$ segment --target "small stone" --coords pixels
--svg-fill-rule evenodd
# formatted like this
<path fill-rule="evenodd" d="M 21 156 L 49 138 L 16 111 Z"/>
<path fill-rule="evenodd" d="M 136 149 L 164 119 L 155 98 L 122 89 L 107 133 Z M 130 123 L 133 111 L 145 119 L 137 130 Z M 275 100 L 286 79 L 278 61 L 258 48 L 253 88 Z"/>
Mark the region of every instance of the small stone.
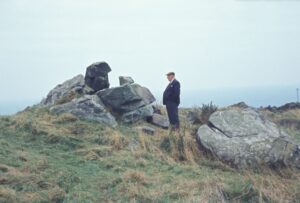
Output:
<path fill-rule="evenodd" d="M 134 81 L 131 77 L 127 76 L 119 76 L 119 80 L 121 87 L 123 85 L 130 84 L 134 83 Z"/>
<path fill-rule="evenodd" d="M 155 114 L 157 113 L 153 114 L 151 121 L 150 119 L 150 123 L 151 123 L 156 126 L 160 127 L 164 129 L 168 129 L 170 124 L 169 125 L 169 120 L 165 117 L 159 114 Z"/>

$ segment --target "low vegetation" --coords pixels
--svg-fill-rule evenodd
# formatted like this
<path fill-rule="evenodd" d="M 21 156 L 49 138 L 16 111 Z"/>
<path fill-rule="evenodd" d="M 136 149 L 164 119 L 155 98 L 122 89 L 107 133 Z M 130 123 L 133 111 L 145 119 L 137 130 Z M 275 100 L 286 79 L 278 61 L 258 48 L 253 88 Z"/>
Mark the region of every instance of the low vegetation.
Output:
<path fill-rule="evenodd" d="M 181 133 L 173 133 L 157 128 L 155 135 L 151 136 L 134 130 L 136 126 L 148 124 L 142 122 L 129 126 L 123 125 L 115 129 L 93 122 L 81 120 L 71 114 L 53 115 L 46 109 L 38 109 L 32 108 L 12 116 L 0 117 L 0 202 L 160 202 L 300 202 L 300 172 L 290 168 L 278 170 L 262 169 L 258 171 L 238 171 L 211 157 L 201 150 L 195 140 L 195 135 L 192 128 L 183 122 Z M 217 109 L 212 104 L 201 109 L 206 115 L 200 118 L 207 120 L 207 116 Z M 182 120 L 186 113 L 185 109 L 180 111 Z M 300 136 L 299 131 L 292 136 Z"/>
<path fill-rule="evenodd" d="M 218 107 L 211 102 L 212 103 L 207 104 L 203 104 L 201 107 L 197 106 L 196 106 L 191 110 L 189 111 L 191 118 L 192 116 L 193 124 L 201 125 L 203 124 L 207 124 L 209 123 L 209 119 L 212 114 L 219 109 L 218 108 Z"/>

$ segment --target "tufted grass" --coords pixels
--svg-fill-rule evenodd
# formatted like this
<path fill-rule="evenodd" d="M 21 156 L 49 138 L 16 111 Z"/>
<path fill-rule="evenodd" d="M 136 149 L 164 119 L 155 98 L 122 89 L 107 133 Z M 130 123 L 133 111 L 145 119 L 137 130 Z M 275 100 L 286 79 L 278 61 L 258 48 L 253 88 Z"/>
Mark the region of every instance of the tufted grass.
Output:
<path fill-rule="evenodd" d="M 5 117 L 0 117 L 0 202 L 159 202 L 300 202 L 300 172 L 293 169 L 283 169 L 276 171 L 265 169 L 257 171 L 238 171 L 218 161 L 201 151 L 195 140 L 194 130 L 183 122 L 182 133 L 173 133 L 157 128 L 154 137 L 134 130 L 135 126 L 148 124 L 141 122 L 131 126 L 121 126 L 116 129 L 112 129 L 98 123 L 81 120 L 71 114 L 53 115 L 49 113 L 48 109 L 38 109 L 32 108 L 13 116 Z M 181 111 L 181 120 L 185 113 Z"/>

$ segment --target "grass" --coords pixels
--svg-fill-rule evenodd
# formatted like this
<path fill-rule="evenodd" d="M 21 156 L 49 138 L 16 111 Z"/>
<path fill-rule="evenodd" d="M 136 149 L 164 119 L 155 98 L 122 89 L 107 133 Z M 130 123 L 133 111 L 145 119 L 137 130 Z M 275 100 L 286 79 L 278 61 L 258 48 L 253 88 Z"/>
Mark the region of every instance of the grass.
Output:
<path fill-rule="evenodd" d="M 199 148 L 195 140 L 192 128 L 182 124 L 182 132 L 171 134 L 167 131 L 157 128 L 154 137 L 134 130 L 134 126 L 120 126 L 116 130 L 94 122 L 81 120 L 70 114 L 53 115 L 46 109 L 36 109 L 32 108 L 11 117 L 0 117 L 0 202 L 300 202 L 300 173 L 291 169 L 280 169 L 283 171 L 272 171 L 268 169 L 257 171 L 238 171 L 204 154 Z M 134 125 L 147 125 L 144 123 L 138 123 Z"/>

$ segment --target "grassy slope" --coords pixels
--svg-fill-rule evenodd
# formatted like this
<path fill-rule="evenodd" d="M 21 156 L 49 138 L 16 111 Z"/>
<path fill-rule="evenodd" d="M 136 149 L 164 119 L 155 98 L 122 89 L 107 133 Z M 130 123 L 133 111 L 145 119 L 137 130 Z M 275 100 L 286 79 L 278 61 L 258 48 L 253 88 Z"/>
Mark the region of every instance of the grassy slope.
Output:
<path fill-rule="evenodd" d="M 272 171 L 265 169 L 258 171 L 237 171 L 212 158 L 200 151 L 197 145 L 189 127 L 184 126 L 183 139 L 178 135 L 169 135 L 167 131 L 156 128 L 156 135 L 152 136 L 135 131 L 133 126 L 122 126 L 117 129 L 112 129 L 97 123 L 80 120 L 69 114 L 65 114 L 58 116 L 52 115 L 45 109 L 40 110 L 32 109 L 13 116 L 0 118 L 0 202 L 141 202 L 219 202 L 226 200 L 233 202 L 265 202 L 278 202 L 283 201 L 300 202 L 300 173 L 291 169 L 285 169 L 281 171 Z M 135 125 L 146 125 L 144 122 Z"/>

